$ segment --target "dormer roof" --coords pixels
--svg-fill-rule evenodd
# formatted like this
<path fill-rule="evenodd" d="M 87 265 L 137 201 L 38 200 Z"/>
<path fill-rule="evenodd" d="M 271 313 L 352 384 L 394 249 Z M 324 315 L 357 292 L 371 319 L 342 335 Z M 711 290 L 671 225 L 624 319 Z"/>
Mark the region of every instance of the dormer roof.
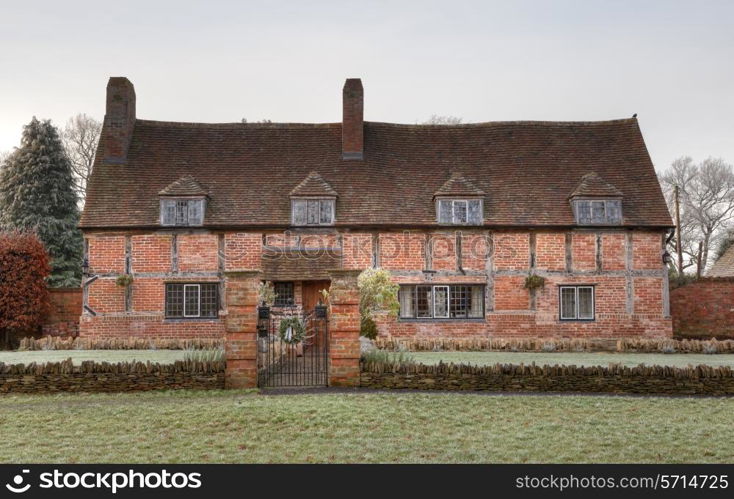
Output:
<path fill-rule="evenodd" d="M 594 197 L 619 198 L 623 196 L 622 192 L 614 186 L 606 181 L 594 171 L 592 171 L 582 176 L 580 181 L 568 198 L 585 197 Z"/>
<path fill-rule="evenodd" d="M 338 197 L 337 193 L 327 181 L 315 171 L 311 171 L 290 193 L 290 197 Z"/>
<path fill-rule="evenodd" d="M 438 197 L 467 196 L 472 197 L 485 196 L 485 192 L 463 176 L 463 174 L 459 172 L 454 172 L 446 182 L 434 193 L 434 197 Z"/>
<path fill-rule="evenodd" d="M 208 194 L 207 190 L 191 175 L 185 175 L 170 184 L 159 192 L 159 196 L 207 196 Z"/>

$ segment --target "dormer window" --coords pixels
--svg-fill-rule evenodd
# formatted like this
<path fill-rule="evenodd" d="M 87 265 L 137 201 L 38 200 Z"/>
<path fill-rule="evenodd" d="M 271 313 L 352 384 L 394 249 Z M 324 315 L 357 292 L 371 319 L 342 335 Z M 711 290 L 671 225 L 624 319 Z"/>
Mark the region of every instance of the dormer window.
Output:
<path fill-rule="evenodd" d="M 617 199 L 597 200 L 599 199 L 575 199 L 573 202 L 575 216 L 577 224 L 582 225 L 618 225 L 622 223 L 621 204 L 621 200 Z"/>
<path fill-rule="evenodd" d="M 205 205 L 205 201 L 203 198 L 193 199 L 171 199 L 168 198 L 160 200 L 161 225 L 168 226 L 199 226 L 203 225 Z"/>
<path fill-rule="evenodd" d="M 456 225 L 482 225 L 482 215 L 483 211 L 481 199 L 439 199 L 436 204 L 437 208 L 437 218 L 439 224 Z"/>
<path fill-rule="evenodd" d="M 434 198 L 436 205 L 436 218 L 438 223 L 444 225 L 483 225 L 483 203 L 486 193 L 460 172 L 454 172 L 434 194 Z"/>
<path fill-rule="evenodd" d="M 331 185 L 316 171 L 312 171 L 290 192 L 291 204 L 291 223 L 295 226 L 326 226 L 333 225 L 335 220 L 335 202 L 338 195 Z"/>
<path fill-rule="evenodd" d="M 316 226 L 333 225 L 335 217 L 335 199 L 292 199 L 292 224 L 296 226 Z"/>
<path fill-rule="evenodd" d="M 208 194 L 206 189 L 191 176 L 187 175 L 178 179 L 159 192 L 160 200 L 160 223 L 164 226 L 199 226 L 203 225 Z"/>
<path fill-rule="evenodd" d="M 582 176 L 579 183 L 569 197 L 577 225 L 620 225 L 622 221 L 622 203 L 623 193 L 613 185 L 607 182 L 595 172 L 590 172 Z"/>

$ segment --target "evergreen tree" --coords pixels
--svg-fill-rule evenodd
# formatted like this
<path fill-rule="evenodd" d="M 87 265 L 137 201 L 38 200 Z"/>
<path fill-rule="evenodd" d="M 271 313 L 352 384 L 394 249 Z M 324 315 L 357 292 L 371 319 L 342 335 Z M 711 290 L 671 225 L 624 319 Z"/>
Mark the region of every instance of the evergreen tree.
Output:
<path fill-rule="evenodd" d="M 24 128 L 20 147 L 15 149 L 7 159 L 0 173 L 0 227 L 6 230 L 34 231 L 45 246 L 51 259 L 51 274 L 48 284 L 55 287 L 80 286 L 81 264 L 83 249 L 82 236 L 77 227 L 79 220 L 78 196 L 75 192 L 71 164 L 65 152 L 57 130 L 48 120 L 40 121 L 34 117 Z"/>

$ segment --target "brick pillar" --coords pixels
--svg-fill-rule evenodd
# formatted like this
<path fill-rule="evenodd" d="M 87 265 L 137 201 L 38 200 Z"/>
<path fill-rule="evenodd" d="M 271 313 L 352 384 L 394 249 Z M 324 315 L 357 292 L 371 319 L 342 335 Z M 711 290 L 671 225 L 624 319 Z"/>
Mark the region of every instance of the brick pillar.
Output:
<path fill-rule="evenodd" d="M 226 272 L 225 277 L 227 312 L 225 320 L 225 351 L 226 359 L 225 388 L 251 388 L 257 386 L 257 310 L 258 288 L 262 274 L 258 271 L 242 271 L 240 272 Z"/>
<path fill-rule="evenodd" d="M 329 386 L 358 386 L 359 380 L 360 340 L 359 292 L 357 286 L 357 278 L 360 272 L 359 270 L 330 270 L 331 281 L 329 301 L 330 305 L 329 328 Z"/>

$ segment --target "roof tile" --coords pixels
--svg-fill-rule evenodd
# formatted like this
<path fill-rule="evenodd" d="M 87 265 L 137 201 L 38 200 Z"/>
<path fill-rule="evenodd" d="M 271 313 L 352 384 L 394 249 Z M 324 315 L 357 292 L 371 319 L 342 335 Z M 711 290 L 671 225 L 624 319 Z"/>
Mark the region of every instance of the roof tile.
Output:
<path fill-rule="evenodd" d="M 455 171 L 451 176 L 434 194 L 434 196 L 484 196 L 486 193 L 464 177 L 461 173 Z"/>
<path fill-rule="evenodd" d="M 322 196 L 337 197 L 337 192 L 332 188 L 330 184 L 323 179 L 316 171 L 311 171 L 305 179 L 293 189 L 290 193 L 291 196 Z"/>
<path fill-rule="evenodd" d="M 341 124 L 187 124 L 137 120 L 125 164 L 106 164 L 98 154 L 81 222 L 81 228 L 156 227 L 159 222 L 158 192 L 184 175 L 192 175 L 204 182 L 209 192 L 205 227 L 281 227 L 290 225 L 290 192 L 313 171 L 338 193 L 336 226 L 436 226 L 434 195 L 446 182 L 448 172 L 458 170 L 478 188 L 487 193 L 484 205 L 486 226 L 572 226 L 576 223 L 568 199 L 582 176 L 594 171 L 625 194 L 625 226 L 672 227 L 671 219 L 636 119 L 594 122 L 500 122 L 473 124 L 423 126 L 364 122 L 364 160 L 350 161 L 342 159 Z"/>
<path fill-rule="evenodd" d="M 734 277 L 734 245 L 732 245 L 723 254 L 706 273 L 706 277 Z"/>
<path fill-rule="evenodd" d="M 569 197 L 584 197 L 588 196 L 593 197 L 622 197 L 623 195 L 621 191 L 607 182 L 595 172 L 593 171 L 582 176 L 579 183 Z"/>
<path fill-rule="evenodd" d="M 199 195 L 203 196 L 207 195 L 207 191 L 192 175 L 185 175 L 167 186 L 158 193 L 161 196 L 195 196 Z"/>

